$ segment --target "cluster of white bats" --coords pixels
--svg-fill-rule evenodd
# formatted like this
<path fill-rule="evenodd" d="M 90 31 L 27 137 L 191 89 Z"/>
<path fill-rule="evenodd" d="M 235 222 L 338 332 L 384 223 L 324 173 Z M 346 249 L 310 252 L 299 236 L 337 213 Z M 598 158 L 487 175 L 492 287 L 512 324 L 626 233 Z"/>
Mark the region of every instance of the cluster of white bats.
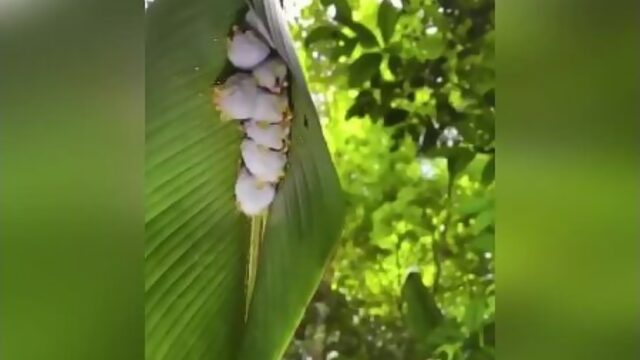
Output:
<path fill-rule="evenodd" d="M 274 199 L 277 186 L 284 174 L 286 164 L 292 115 L 287 92 L 288 69 L 286 64 L 273 48 L 273 43 L 267 31 L 251 8 L 246 15 L 244 24 L 234 26 L 227 47 L 227 56 L 234 69 L 234 73 L 222 84 L 214 88 L 213 100 L 216 108 L 221 114 L 222 119 L 239 121 L 241 128 L 245 135 L 240 148 L 242 160 L 235 188 L 236 201 L 240 210 L 248 216 L 257 216 L 265 213 Z"/>

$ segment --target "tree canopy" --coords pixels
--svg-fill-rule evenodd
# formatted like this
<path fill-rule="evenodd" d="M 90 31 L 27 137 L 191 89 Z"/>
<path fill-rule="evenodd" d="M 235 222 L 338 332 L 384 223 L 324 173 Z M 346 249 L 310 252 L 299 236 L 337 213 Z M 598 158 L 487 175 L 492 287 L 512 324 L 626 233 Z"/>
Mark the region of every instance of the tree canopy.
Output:
<path fill-rule="evenodd" d="M 346 222 L 337 252 L 287 351 L 287 359 L 393 360 L 398 359 L 493 359 L 495 318 L 494 252 L 495 94 L 494 39 L 494 0 L 313 0 L 291 21 L 303 66 L 323 124 L 323 130 L 347 200 Z"/>

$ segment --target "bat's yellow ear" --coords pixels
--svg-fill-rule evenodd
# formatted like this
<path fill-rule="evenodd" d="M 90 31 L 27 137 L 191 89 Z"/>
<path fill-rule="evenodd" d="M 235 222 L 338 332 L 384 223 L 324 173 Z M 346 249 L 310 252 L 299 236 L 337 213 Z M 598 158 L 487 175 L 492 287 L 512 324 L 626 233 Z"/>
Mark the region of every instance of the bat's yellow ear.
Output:
<path fill-rule="evenodd" d="M 286 137 L 283 141 L 283 143 L 281 151 L 287 153 L 289 149 L 290 142 Z"/>
<path fill-rule="evenodd" d="M 284 110 L 283 115 L 283 120 L 285 120 L 287 122 L 291 121 L 293 118 L 293 113 L 292 113 L 290 108 L 288 107 Z"/>
<path fill-rule="evenodd" d="M 217 110 L 221 110 L 219 108 L 219 103 L 221 95 L 221 91 L 219 87 L 218 88 L 217 86 L 213 88 L 212 99 L 213 102 Z"/>

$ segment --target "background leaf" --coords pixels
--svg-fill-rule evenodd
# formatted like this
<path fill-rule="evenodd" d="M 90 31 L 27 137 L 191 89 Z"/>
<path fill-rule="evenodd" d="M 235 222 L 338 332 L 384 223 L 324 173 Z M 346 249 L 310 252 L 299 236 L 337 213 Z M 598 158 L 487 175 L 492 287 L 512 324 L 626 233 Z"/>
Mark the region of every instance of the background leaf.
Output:
<path fill-rule="evenodd" d="M 495 177 L 495 156 L 492 156 L 488 161 L 483 169 L 482 176 L 482 181 L 483 185 L 487 186 L 489 185 L 494 181 Z"/>
<path fill-rule="evenodd" d="M 472 233 L 478 235 L 489 226 L 493 225 L 495 220 L 494 217 L 494 213 L 493 209 L 489 209 L 480 213 L 476 218 L 474 223 L 471 227 Z"/>
<path fill-rule="evenodd" d="M 406 304 L 406 317 L 407 325 L 412 334 L 417 338 L 423 339 L 428 337 L 443 321 L 443 316 L 431 292 L 423 283 L 419 273 L 410 273 L 407 277 L 404 284 L 402 292 L 403 299 Z"/>
<path fill-rule="evenodd" d="M 379 72 L 379 68 L 382 61 L 382 55 L 379 53 L 367 53 L 362 55 L 349 66 L 349 77 L 348 82 L 350 87 L 356 87 L 360 86 L 367 81 L 371 79 L 376 72 Z"/>
<path fill-rule="evenodd" d="M 323 25 L 314 28 L 307 36 L 305 40 L 305 46 L 309 46 L 314 43 L 321 41 L 334 40 L 334 41 L 341 40 L 349 40 L 348 36 L 343 33 L 338 27 L 331 25 Z"/>
<path fill-rule="evenodd" d="M 353 22 L 351 21 L 344 24 L 348 27 L 354 32 L 362 47 L 366 48 L 370 48 L 374 47 L 379 46 L 378 41 L 375 35 L 369 28 L 362 24 L 358 22 Z"/>
<path fill-rule="evenodd" d="M 377 22 L 380 32 L 385 43 L 389 42 L 393 35 L 400 15 L 400 11 L 393 6 L 389 0 L 383 0 L 380 4 L 378 11 Z"/>
<path fill-rule="evenodd" d="M 466 327 L 469 332 L 474 332 L 478 330 L 483 324 L 484 320 L 483 316 L 485 311 L 486 304 L 485 303 L 485 299 L 481 296 L 476 296 L 471 298 L 469 302 L 466 306 L 465 312 L 464 321 Z"/>
<path fill-rule="evenodd" d="M 448 170 L 452 181 L 458 175 L 465 170 L 465 169 L 471 162 L 475 158 L 476 154 L 467 149 L 461 148 L 459 149 L 455 149 L 451 151 L 451 155 L 448 159 Z"/>
<path fill-rule="evenodd" d="M 490 252 L 494 252 L 495 248 L 495 235 L 491 233 L 483 233 L 472 240 L 469 244 L 470 248 L 476 251 L 485 253 Z"/>
<path fill-rule="evenodd" d="M 352 17 L 352 10 L 349 4 L 348 0 L 321 0 L 322 5 L 326 7 L 333 5 L 336 9 L 336 15 L 335 17 L 337 21 L 342 22 L 347 22 L 351 21 Z"/>

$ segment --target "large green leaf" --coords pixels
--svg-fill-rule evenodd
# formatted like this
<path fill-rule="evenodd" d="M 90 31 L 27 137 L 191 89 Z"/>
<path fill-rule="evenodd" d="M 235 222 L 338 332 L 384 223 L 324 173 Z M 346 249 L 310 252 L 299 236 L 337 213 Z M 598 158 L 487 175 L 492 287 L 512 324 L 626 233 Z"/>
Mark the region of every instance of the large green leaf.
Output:
<path fill-rule="evenodd" d="M 254 299 L 250 309 L 241 359 L 280 359 L 302 316 L 307 305 L 320 281 L 325 267 L 337 243 L 344 218 L 344 201 L 339 182 L 323 137 L 319 119 L 308 89 L 280 8 L 275 1 L 264 1 L 264 13 L 276 47 L 288 63 L 293 75 L 292 88 L 294 112 L 290 158 L 290 167 L 270 212 L 260 258 Z"/>
<path fill-rule="evenodd" d="M 344 213 L 341 190 L 322 135 L 318 118 L 276 0 L 255 3 L 260 17 L 267 23 L 279 52 L 289 63 L 293 73 L 292 89 L 295 117 L 293 121 L 290 166 L 270 212 L 261 251 L 257 280 L 248 318 L 244 323 L 245 291 L 244 281 L 249 243 L 249 220 L 236 210 L 233 190 L 240 156 L 241 133 L 234 124 L 221 122 L 210 101 L 210 86 L 226 64 L 226 35 L 232 23 L 247 8 L 245 0 L 156 0 L 147 10 L 146 166 L 145 174 L 146 218 L 145 274 L 147 359 L 246 359 L 275 360 L 280 358 L 317 285 L 338 238 Z"/>

